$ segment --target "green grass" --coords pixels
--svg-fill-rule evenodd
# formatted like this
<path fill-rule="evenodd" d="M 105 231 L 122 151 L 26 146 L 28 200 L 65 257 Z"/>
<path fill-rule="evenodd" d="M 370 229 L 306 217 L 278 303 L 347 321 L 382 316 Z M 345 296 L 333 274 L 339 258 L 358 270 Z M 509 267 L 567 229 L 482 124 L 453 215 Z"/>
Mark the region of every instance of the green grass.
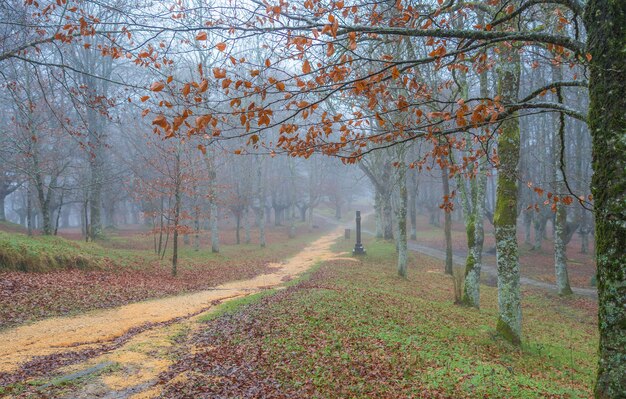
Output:
<path fill-rule="evenodd" d="M 297 289 L 279 301 L 271 302 L 253 317 L 272 326 L 259 344 L 277 370 L 272 371 L 284 383 L 293 387 L 314 386 L 317 397 L 415 397 L 425 390 L 459 398 L 492 397 L 527 398 L 590 398 L 596 367 L 597 332 L 594 319 L 589 313 L 561 302 L 559 298 L 529 292 L 524 295 L 524 345 L 519 349 L 496 336 L 497 297 L 495 288 L 483 286 L 482 307 L 480 311 L 454 305 L 450 278 L 441 273 L 441 262 L 422 256 L 412 256 L 408 280 L 396 277 L 393 243 L 370 241 L 365 244 L 368 254 L 360 263 L 341 261 L 326 262 L 313 276 L 307 289 Z M 348 250 L 351 243 L 340 241 L 337 247 Z M 232 339 L 244 342 L 247 336 Z"/>
<path fill-rule="evenodd" d="M 202 323 L 211 321 L 225 315 L 229 315 L 233 314 L 250 304 L 255 303 L 262 299 L 275 293 L 276 289 L 269 289 L 238 298 L 226 301 L 215 308 L 200 316 L 197 320 L 198 322 Z"/>
<path fill-rule="evenodd" d="M 41 272 L 61 268 L 90 268 L 97 267 L 103 260 L 101 256 L 97 256 L 96 252 L 102 252 L 102 248 L 93 244 L 72 241 L 53 236 L 40 236 L 32 237 L 19 233 L 7 233 L 0 230 L 0 270 L 34 271 Z"/>

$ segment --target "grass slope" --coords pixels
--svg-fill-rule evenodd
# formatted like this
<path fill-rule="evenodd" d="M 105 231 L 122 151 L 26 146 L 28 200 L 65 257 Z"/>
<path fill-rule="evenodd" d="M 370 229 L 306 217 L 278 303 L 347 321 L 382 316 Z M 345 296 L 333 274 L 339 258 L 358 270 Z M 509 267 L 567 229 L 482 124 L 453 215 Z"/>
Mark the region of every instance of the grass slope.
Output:
<path fill-rule="evenodd" d="M 513 347 L 495 335 L 496 305 L 496 289 L 482 286 L 482 309 L 478 311 L 453 305 L 451 280 L 440 272 L 441 263 L 426 257 L 413 257 L 408 280 L 396 277 L 393 244 L 369 242 L 367 246 L 368 254 L 361 263 L 342 261 L 326 262 L 310 279 L 235 312 L 207 322 L 206 327 L 187 342 L 193 348 L 163 377 L 165 397 L 192 397 L 227 394 L 242 397 L 252 397 L 251 393 L 280 397 L 405 398 L 409 397 L 498 398 L 583 398 L 591 396 L 596 363 L 597 336 L 593 304 L 579 298 L 565 300 L 540 292 L 524 291 L 524 345 L 521 349 Z"/>
<path fill-rule="evenodd" d="M 104 250 L 100 245 L 68 240 L 57 236 L 37 236 L 31 237 L 18 232 L 9 232 L 0 231 L 0 271 L 44 272 L 62 268 L 77 268 L 82 269 L 99 267 L 105 263 Z"/>

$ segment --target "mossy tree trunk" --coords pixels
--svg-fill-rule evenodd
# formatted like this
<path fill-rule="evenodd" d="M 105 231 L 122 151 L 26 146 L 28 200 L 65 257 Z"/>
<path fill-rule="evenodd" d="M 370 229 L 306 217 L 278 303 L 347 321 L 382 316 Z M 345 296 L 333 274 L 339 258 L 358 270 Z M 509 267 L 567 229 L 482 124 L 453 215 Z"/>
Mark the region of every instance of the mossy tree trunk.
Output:
<path fill-rule="evenodd" d="M 566 240 L 567 216 L 567 208 L 560 200 L 556 205 L 556 213 L 554 221 L 554 245 L 555 277 L 558 294 L 562 296 L 572 294 L 568 274 L 566 255 Z M 565 116 L 563 113 L 555 114 L 553 122 L 557 129 L 553 142 L 553 153 L 555 186 L 556 194 L 562 197 L 566 192 L 564 169 L 564 155 L 565 145 L 564 141 L 565 127 Z M 553 69 L 553 81 L 562 81 L 561 66 L 555 66 Z M 559 88 L 557 92 L 557 98 L 559 103 L 563 102 L 562 95 Z"/>
<path fill-rule="evenodd" d="M 468 246 L 468 253 L 466 258 L 465 273 L 461 303 L 467 306 L 478 308 L 480 307 L 480 278 L 482 262 L 482 256 L 484 237 L 483 221 L 485 212 L 485 200 L 487 177 L 485 172 L 482 168 L 477 171 L 477 176 L 470 182 L 471 190 L 461 190 L 462 200 L 466 223 L 466 230 Z M 471 199 L 462 197 L 467 197 L 471 194 Z"/>
<path fill-rule="evenodd" d="M 502 123 L 498 138 L 498 147 L 499 163 L 494 220 L 497 255 L 497 269 L 498 301 L 499 313 L 497 325 L 497 331 L 506 339 L 515 344 L 521 344 L 521 334 L 522 314 L 521 309 L 519 256 L 516 232 L 517 206 L 517 168 L 519 160 L 520 138 L 519 121 L 516 113 Z M 519 88 L 520 70 L 520 64 L 519 55 L 516 49 L 504 45 L 500 47 L 500 57 L 497 70 L 498 82 L 498 92 L 504 104 L 516 103 Z"/>
<path fill-rule="evenodd" d="M 626 3 L 622 0 L 589 0 L 585 12 L 585 21 L 588 37 L 587 46 L 591 55 L 589 89 L 590 100 L 589 111 L 589 127 L 592 138 L 593 175 L 592 188 L 596 226 L 596 244 L 599 308 L 599 365 L 595 393 L 596 398 L 622 398 L 626 390 L 626 181 L 625 175 L 626 165 L 626 92 L 624 88 L 624 77 L 626 73 L 626 53 L 623 48 L 626 41 Z"/>

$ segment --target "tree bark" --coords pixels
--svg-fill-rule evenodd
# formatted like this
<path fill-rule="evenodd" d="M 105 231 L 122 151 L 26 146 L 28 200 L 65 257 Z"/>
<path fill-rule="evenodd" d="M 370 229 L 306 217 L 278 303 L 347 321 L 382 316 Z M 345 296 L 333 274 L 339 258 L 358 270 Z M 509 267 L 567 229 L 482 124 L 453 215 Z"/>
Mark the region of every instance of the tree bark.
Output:
<path fill-rule="evenodd" d="M 504 338 L 516 345 L 521 344 L 522 313 L 521 306 L 519 254 L 516 233 L 517 207 L 517 167 L 519 160 L 520 138 L 519 121 L 516 113 L 502 123 L 498 141 L 498 153 L 500 161 L 498 172 L 496 203 L 494 214 L 494 220 L 497 256 L 498 307 L 499 311 L 497 330 Z M 497 69 L 498 79 L 498 93 L 501 97 L 503 103 L 516 103 L 519 87 L 520 72 L 519 55 L 516 49 L 500 45 L 500 62 Z"/>
<path fill-rule="evenodd" d="M 587 44 L 591 55 L 589 87 L 590 102 L 589 111 L 589 126 L 592 138 L 592 153 L 594 173 L 592 179 L 592 189 L 596 227 L 595 237 L 596 243 L 599 310 L 599 365 L 595 393 L 596 398 L 622 398 L 626 388 L 626 305 L 626 206 L 626 180 L 623 173 L 626 167 L 626 96 L 623 79 L 626 74 L 626 54 L 623 47 L 626 42 L 626 3 L 622 0 L 588 0 L 584 18 L 588 34 Z"/>
<path fill-rule="evenodd" d="M 554 246 L 555 276 L 558 294 L 562 296 L 572 294 L 568 274 L 566 258 L 566 248 L 567 208 L 560 200 L 556 205 L 556 213 L 554 221 Z M 565 115 L 560 113 L 553 119 L 554 125 L 558 126 L 553 142 L 553 148 L 556 195 L 563 195 L 566 191 L 564 171 L 564 153 Z M 562 77 L 560 66 L 553 67 L 553 81 L 561 81 Z M 563 101 L 560 89 L 557 89 L 558 102 L 562 103 Z"/>

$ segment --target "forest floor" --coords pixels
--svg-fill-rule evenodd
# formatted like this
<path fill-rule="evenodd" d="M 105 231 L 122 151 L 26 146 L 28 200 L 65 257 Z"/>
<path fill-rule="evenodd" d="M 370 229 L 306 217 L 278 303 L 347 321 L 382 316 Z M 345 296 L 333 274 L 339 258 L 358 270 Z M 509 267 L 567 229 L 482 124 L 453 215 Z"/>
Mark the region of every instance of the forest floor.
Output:
<path fill-rule="evenodd" d="M 301 251 L 286 261 L 267 265 L 264 273 L 249 279 L 233 281 L 204 291 L 135 303 L 111 309 L 89 312 L 78 316 L 51 318 L 0 332 L 0 387 L 0 393 L 17 397 L 44 396 L 56 389 L 94 375 L 106 374 L 106 378 L 80 392 L 67 397 L 125 397 L 132 393 L 156 382 L 155 377 L 166 369 L 172 362 L 162 358 L 160 350 L 173 344 L 172 335 L 194 323 L 200 314 L 213 311 L 220 302 L 236 298 L 243 298 L 284 284 L 312 267 L 314 263 L 338 257 L 330 248 L 343 230 L 337 228 L 331 232 L 312 242 Z"/>
<path fill-rule="evenodd" d="M 441 260 L 419 254 L 411 254 L 408 279 L 397 278 L 393 244 L 366 239 L 367 256 L 358 258 L 344 257 L 354 244 L 347 240 L 336 240 L 341 230 L 336 230 L 291 260 L 299 265 L 287 266 L 273 278 L 272 284 L 280 284 L 282 272 L 291 275 L 313 266 L 309 273 L 280 287 L 226 302 L 196 316 L 178 318 L 131 334 L 128 338 L 69 366 L 62 367 L 63 358 L 54 372 L 42 372 L 39 377 L 26 378 L 5 388 L 5 393 L 15 397 L 92 398 L 206 398 L 227 397 L 250 398 L 267 397 L 278 398 L 590 398 L 597 359 L 596 302 L 586 297 L 560 298 L 550 292 L 529 287 L 523 287 L 523 347 L 516 348 L 499 338 L 494 329 L 497 312 L 496 288 L 481 286 L 481 311 L 454 305 L 451 278 L 443 274 Z M 258 287 L 259 282 L 247 286 Z"/>

